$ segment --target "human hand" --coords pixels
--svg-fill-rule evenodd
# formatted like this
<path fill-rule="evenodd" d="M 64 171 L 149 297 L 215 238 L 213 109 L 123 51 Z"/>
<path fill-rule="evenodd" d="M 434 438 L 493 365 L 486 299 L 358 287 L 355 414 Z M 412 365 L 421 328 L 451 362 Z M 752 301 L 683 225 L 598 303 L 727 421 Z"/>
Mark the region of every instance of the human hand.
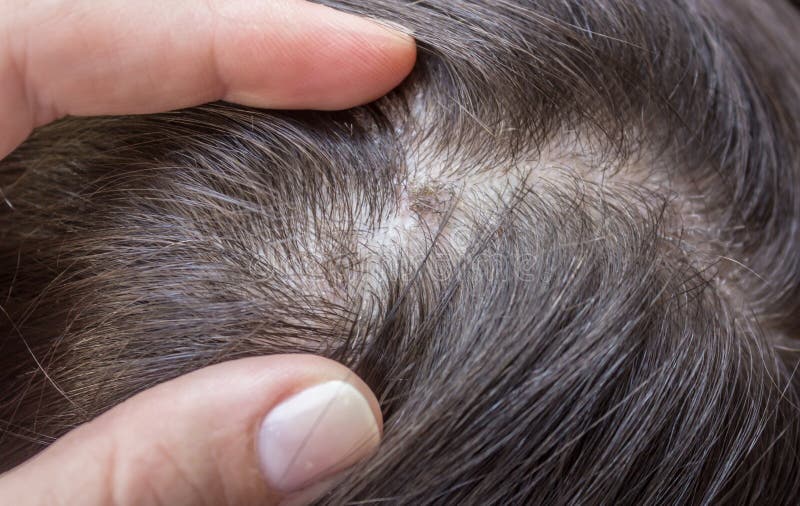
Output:
<path fill-rule="evenodd" d="M 98 115 L 152 113 L 220 100 L 267 108 L 341 109 L 365 103 L 387 93 L 409 73 L 415 61 L 416 49 L 412 38 L 374 22 L 301 0 L 169 0 L 106 1 L 82 0 L 0 0 L 0 158 L 4 157 L 28 136 L 33 129 L 66 115 Z"/>
<path fill-rule="evenodd" d="M 0 158 L 8 154 L 37 127 L 66 115 L 137 114 L 180 108 L 220 99 L 258 107 L 332 109 L 345 108 L 376 99 L 400 82 L 413 66 L 416 52 L 412 38 L 372 22 L 299 0 L 222 0 L 157 2 L 153 0 L 96 2 L 91 0 L 0 0 Z M 166 383 L 135 396 L 95 420 L 72 431 L 36 457 L 0 477 L 0 504 L 31 505 L 49 504 L 114 505 L 251 504 L 306 503 L 331 486 L 331 477 L 370 454 L 378 446 L 382 425 L 378 403 L 365 384 L 343 366 L 318 357 L 293 355 L 252 358 L 213 366 Z"/>
<path fill-rule="evenodd" d="M 126 401 L 92 421 L 72 431 L 37 456 L 0 477 L 0 504 L 21 506 L 58 505 L 101 506 L 198 505 L 305 504 L 322 495 L 339 472 L 371 454 L 378 445 L 383 425 L 378 403 L 366 385 L 340 363 L 309 355 L 275 355 L 233 361 L 208 367 L 154 387 Z"/>

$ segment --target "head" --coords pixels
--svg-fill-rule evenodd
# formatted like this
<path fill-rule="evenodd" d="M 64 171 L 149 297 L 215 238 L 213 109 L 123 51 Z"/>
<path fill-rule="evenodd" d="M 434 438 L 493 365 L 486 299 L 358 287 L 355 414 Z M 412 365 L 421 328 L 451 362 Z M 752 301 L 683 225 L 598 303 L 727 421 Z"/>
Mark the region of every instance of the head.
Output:
<path fill-rule="evenodd" d="M 756 502 L 790 505 L 800 492 L 800 386 L 795 378 L 800 317 L 800 47 L 792 32 L 800 17 L 788 2 L 660 0 L 353 2 L 345 0 L 325 3 L 410 27 L 421 46 L 418 67 L 400 88 L 373 104 L 342 112 L 273 112 L 219 104 L 151 116 L 68 119 L 42 129 L 0 165 L 0 385 L 0 471 L 20 462 L 72 427 L 157 383 L 213 363 L 243 356 L 312 351 L 351 366 L 377 393 L 385 419 L 385 440 L 375 457 L 354 469 L 322 502 L 632 504 Z"/>

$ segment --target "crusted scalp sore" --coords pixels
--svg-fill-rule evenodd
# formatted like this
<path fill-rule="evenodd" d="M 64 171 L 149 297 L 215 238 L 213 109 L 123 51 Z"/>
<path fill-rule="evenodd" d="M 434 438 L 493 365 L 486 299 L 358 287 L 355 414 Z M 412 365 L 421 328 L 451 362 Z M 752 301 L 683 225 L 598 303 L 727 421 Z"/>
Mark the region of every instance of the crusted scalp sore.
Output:
<path fill-rule="evenodd" d="M 400 23 L 413 31 L 420 45 L 419 65 L 399 90 L 368 106 L 332 113 L 259 111 L 221 103 L 151 116 L 68 119 L 44 128 L 0 165 L 0 385 L 0 471 L 16 464 L 74 426 L 159 382 L 212 363 L 248 355 L 309 350 L 350 365 L 376 391 L 384 411 L 385 439 L 375 457 L 356 468 L 321 502 L 331 504 L 794 504 L 800 492 L 800 393 L 795 375 L 800 314 L 800 131 L 800 49 L 791 31 L 799 16 L 787 2 L 663 0 L 428 1 L 407 2 L 325 2 L 338 8 Z"/>

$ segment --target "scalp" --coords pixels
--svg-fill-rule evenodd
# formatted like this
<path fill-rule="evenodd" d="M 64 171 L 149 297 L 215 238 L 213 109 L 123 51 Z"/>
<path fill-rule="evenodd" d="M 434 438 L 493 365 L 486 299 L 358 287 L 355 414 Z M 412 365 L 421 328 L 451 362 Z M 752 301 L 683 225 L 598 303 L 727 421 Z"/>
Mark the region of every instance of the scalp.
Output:
<path fill-rule="evenodd" d="M 2 344 L 8 353 L 1 381 L 16 386 L 0 399 L 0 417 L 7 425 L 0 447 L 12 464 L 53 437 L 147 387 L 201 366 L 239 356 L 290 351 L 319 352 L 353 367 L 379 396 L 386 421 L 384 445 L 374 459 L 355 470 L 326 500 L 335 505 L 351 501 L 584 504 L 789 503 L 798 494 L 798 397 L 790 339 L 798 324 L 798 163 L 798 54 L 780 28 L 794 15 L 781 3 L 597 2 L 342 2 L 335 5 L 412 27 L 421 49 L 418 67 L 401 88 L 370 106 L 336 113 L 262 111 L 219 104 L 154 116 L 72 119 L 44 128 L 0 166 L 0 179 L 7 205 L 0 216 L 3 303 Z"/>

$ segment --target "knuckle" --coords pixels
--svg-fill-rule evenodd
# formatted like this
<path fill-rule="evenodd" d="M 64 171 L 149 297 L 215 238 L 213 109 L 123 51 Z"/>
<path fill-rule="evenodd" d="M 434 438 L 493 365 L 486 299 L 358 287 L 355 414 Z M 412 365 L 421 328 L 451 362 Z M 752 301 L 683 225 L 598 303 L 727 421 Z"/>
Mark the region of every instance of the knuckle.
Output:
<path fill-rule="evenodd" d="M 209 494 L 207 483 L 195 476 L 167 445 L 154 441 L 138 444 L 134 440 L 133 444 L 109 443 L 104 464 L 104 477 L 100 486 L 103 492 L 104 503 L 113 506 L 171 506 L 178 504 L 207 505 L 214 494 Z"/>

